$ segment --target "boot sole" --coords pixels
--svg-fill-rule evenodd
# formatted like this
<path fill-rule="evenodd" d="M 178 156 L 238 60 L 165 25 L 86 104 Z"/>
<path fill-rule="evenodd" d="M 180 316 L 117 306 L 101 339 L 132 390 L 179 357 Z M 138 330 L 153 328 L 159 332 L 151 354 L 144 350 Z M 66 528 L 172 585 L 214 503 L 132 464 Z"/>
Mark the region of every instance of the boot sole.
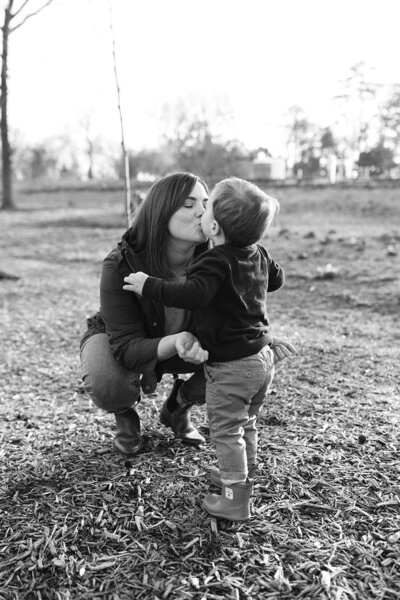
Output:
<path fill-rule="evenodd" d="M 214 512 L 210 512 L 210 511 L 205 505 L 203 501 L 203 507 L 206 512 L 211 516 L 225 519 L 229 521 L 234 521 L 243 522 L 247 521 L 251 519 L 251 515 L 247 517 L 235 517 L 229 516 L 225 514 Z"/>
<path fill-rule="evenodd" d="M 205 443 L 205 439 L 204 438 L 195 440 L 196 439 L 193 439 L 182 437 L 177 436 L 173 430 L 173 429 L 170 422 L 166 416 L 162 413 L 160 413 L 159 420 L 161 424 L 169 428 L 173 431 L 175 439 L 176 439 L 180 440 L 183 444 L 191 446 L 198 446 Z"/>
<path fill-rule="evenodd" d="M 141 451 L 142 445 L 141 443 L 137 446 L 132 449 L 133 450 L 128 451 L 124 450 L 121 445 L 121 448 L 114 440 L 114 446 L 117 451 L 122 455 L 128 457 L 137 455 Z"/>

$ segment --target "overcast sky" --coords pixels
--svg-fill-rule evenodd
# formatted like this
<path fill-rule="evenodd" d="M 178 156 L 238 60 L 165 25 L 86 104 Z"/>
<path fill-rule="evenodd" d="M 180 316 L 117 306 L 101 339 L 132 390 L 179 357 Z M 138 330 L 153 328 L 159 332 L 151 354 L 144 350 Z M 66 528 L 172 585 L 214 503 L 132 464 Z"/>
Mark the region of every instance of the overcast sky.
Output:
<path fill-rule="evenodd" d="M 26 140 L 36 141 L 74 129 L 78 121 L 90 113 L 95 130 L 112 140 L 119 140 L 119 126 L 112 58 L 109 5 L 112 10 L 123 109 L 128 147 L 154 146 L 160 133 L 159 117 L 163 103 L 189 94 L 206 99 L 220 98 L 233 113 L 229 134 L 244 141 L 250 147 L 267 145 L 277 152 L 287 109 L 294 104 L 301 105 L 313 120 L 327 126 L 333 118 L 334 96 L 341 91 L 340 82 L 349 75 L 351 66 L 364 59 L 373 69 L 374 80 L 385 82 L 400 82 L 399 45 L 400 0 L 337 0 L 333 2 L 313 0 L 111 0 L 55 0 L 53 4 L 12 34 L 10 41 L 10 126 L 19 130 Z M 31 0 L 34 7 L 40 0 Z"/>

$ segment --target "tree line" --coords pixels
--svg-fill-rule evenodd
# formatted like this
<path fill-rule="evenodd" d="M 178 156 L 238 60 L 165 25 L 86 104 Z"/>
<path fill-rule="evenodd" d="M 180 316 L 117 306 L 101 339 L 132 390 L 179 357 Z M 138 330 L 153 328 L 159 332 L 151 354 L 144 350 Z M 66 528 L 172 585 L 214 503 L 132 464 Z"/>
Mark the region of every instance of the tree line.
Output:
<path fill-rule="evenodd" d="M 348 94 L 339 98 L 348 121 L 325 126 L 312 122 L 300 106 L 292 106 L 287 110 L 284 141 L 288 175 L 297 177 L 300 171 L 303 177 L 319 176 L 328 156 L 334 155 L 338 160 L 351 159 L 356 168 L 367 169 L 371 175 L 386 175 L 400 162 L 400 85 L 392 85 L 383 90 L 368 83 L 359 65 L 353 69 L 353 77 L 347 82 Z M 166 105 L 160 117 L 160 143 L 156 148 L 133 151 L 128 149 L 130 177 L 135 178 L 141 176 L 157 177 L 177 169 L 197 172 L 211 182 L 235 173 L 239 176 L 246 176 L 248 162 L 256 158 L 260 150 L 268 155 L 268 139 L 266 135 L 264 147 L 249 149 L 240 140 L 224 138 L 221 130 L 229 131 L 229 112 L 226 106 L 195 103 L 188 97 Z M 124 179 L 124 164 L 119 145 L 110 143 L 94 132 L 90 124 L 90 116 L 85 116 L 72 133 L 44 140 L 34 145 L 26 145 L 15 136 L 13 153 L 15 178 L 19 181 L 73 179 L 89 180 L 100 179 Z M 368 88 L 368 111 L 364 97 Z"/>
<path fill-rule="evenodd" d="M 186 170 L 196 172 L 211 182 L 233 174 L 248 178 L 248 164 L 259 156 L 260 149 L 267 157 L 269 143 L 267 133 L 262 148 L 248 149 L 241 140 L 230 139 L 227 133 L 231 116 L 229 107 L 218 101 L 211 104 L 187 97 L 165 105 L 160 120 L 160 144 L 155 148 L 132 151 L 124 144 L 112 145 L 92 129 L 90 113 L 81 119 L 74 131 L 32 144 L 26 144 L 18 133 L 8 126 L 8 48 L 10 36 L 26 22 L 50 4 L 53 0 L 43 0 L 40 6 L 28 13 L 30 0 L 6 0 L 2 30 L 1 99 L 1 121 L 2 194 L 1 209 L 13 208 L 12 182 L 17 181 L 78 179 L 83 180 L 106 179 L 126 179 L 127 171 L 131 178 L 161 176 L 173 170 Z M 334 122 L 322 125 L 312 121 L 300 106 L 294 105 L 288 109 L 286 116 L 283 153 L 289 175 L 298 178 L 319 176 L 330 159 L 347 160 L 357 168 L 373 175 L 388 175 L 400 162 L 400 84 L 383 85 L 374 81 L 368 65 L 364 61 L 352 66 L 334 101 L 337 113 Z"/>

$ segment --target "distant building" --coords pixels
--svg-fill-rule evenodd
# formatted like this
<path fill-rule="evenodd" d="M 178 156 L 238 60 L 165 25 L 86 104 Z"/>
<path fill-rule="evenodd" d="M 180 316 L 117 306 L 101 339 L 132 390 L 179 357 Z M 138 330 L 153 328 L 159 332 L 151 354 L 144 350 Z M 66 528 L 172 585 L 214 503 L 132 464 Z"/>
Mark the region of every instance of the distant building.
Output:
<path fill-rule="evenodd" d="M 284 180 L 286 177 L 286 160 L 282 157 L 272 157 L 267 149 L 260 148 L 255 154 L 254 158 L 249 157 L 242 161 L 242 166 L 246 173 L 247 178 L 251 180 Z"/>

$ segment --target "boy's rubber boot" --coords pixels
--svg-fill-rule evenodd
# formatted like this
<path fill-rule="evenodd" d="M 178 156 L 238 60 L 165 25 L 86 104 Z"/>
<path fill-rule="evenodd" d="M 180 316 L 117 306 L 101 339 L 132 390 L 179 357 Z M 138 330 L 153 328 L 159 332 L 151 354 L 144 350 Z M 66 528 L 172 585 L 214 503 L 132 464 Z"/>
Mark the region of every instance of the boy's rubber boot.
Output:
<path fill-rule="evenodd" d="M 114 413 L 117 426 L 117 432 L 114 440 L 114 444 L 117 450 L 122 454 L 128 456 L 132 456 L 138 453 L 141 449 L 142 443 L 140 432 L 140 418 L 135 408 L 131 406 L 128 410 L 121 413 Z"/>
<path fill-rule="evenodd" d="M 217 487 L 221 487 L 222 485 L 219 468 L 213 467 L 209 470 L 209 475 L 211 483 Z M 257 472 L 257 468 L 258 468 L 257 464 L 254 464 L 249 467 L 248 472 L 248 479 L 253 480 L 255 477 Z"/>
<path fill-rule="evenodd" d="M 241 483 L 229 485 L 222 484 L 221 495 L 211 494 L 205 497 L 203 501 L 203 507 L 207 512 L 213 516 L 223 518 L 232 521 L 245 521 L 251 518 L 250 507 L 250 499 L 252 488 L 252 481 L 247 479 L 246 483 Z"/>
<path fill-rule="evenodd" d="M 179 389 L 184 382 L 182 379 L 176 378 L 169 396 L 164 403 L 161 409 L 160 416 L 160 422 L 164 425 L 172 429 L 176 438 L 181 440 L 185 444 L 195 446 L 205 443 L 205 439 L 192 424 L 190 420 L 190 406 L 180 406 L 177 401 L 177 396 Z"/>

